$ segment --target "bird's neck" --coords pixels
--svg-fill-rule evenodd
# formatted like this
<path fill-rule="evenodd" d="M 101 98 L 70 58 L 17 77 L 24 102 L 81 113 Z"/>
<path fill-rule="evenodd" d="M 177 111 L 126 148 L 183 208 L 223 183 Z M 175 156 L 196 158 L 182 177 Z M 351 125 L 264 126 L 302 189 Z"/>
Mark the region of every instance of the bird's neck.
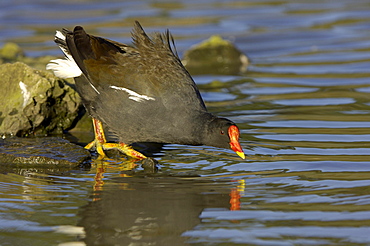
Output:
<path fill-rule="evenodd" d="M 193 122 L 194 122 L 193 128 L 194 130 L 193 135 L 196 139 L 199 145 L 206 145 L 207 139 L 212 123 L 217 117 L 214 115 L 208 112 L 202 112 L 197 116 L 196 116 Z"/>

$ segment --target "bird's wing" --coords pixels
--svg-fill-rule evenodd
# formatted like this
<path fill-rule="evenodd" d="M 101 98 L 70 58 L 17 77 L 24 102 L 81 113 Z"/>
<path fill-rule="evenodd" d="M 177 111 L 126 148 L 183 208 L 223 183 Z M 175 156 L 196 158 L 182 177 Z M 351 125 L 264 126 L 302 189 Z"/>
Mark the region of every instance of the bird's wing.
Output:
<path fill-rule="evenodd" d="M 118 93 L 122 94 L 122 99 L 126 99 L 139 102 L 160 100 L 165 107 L 179 107 L 184 106 L 191 107 L 195 110 L 206 110 L 205 106 L 196 85 L 189 74 L 183 66 L 178 56 L 175 48 L 170 45 L 173 41 L 172 36 L 168 31 L 164 34 L 154 34 L 151 39 L 144 31 L 137 21 L 132 33 L 133 39 L 133 47 L 106 39 L 87 34 L 82 27 L 76 27 L 73 32 L 66 33 L 66 42 L 69 52 L 78 66 L 81 70 L 86 82 L 96 90 L 97 96 L 101 93 Z"/>

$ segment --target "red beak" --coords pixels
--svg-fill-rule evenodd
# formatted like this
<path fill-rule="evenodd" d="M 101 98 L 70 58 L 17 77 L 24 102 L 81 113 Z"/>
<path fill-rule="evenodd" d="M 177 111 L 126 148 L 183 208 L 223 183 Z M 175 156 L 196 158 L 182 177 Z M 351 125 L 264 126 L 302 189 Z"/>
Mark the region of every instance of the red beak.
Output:
<path fill-rule="evenodd" d="M 240 134 L 239 129 L 236 125 L 231 125 L 228 130 L 228 134 L 230 139 L 230 148 L 234 151 L 235 151 L 237 155 L 241 157 L 243 159 L 245 159 L 245 155 L 241 147 L 239 142 L 239 138 Z"/>

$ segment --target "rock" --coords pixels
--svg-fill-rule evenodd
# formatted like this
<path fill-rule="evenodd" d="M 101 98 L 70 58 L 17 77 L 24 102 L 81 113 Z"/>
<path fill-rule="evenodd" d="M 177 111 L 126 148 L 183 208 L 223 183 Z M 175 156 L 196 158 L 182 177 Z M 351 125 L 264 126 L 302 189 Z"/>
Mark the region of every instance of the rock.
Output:
<path fill-rule="evenodd" d="M 73 128 L 68 131 L 68 134 L 72 136 L 77 140 L 71 142 L 75 142 L 78 140 L 79 143 L 83 143 L 87 144 L 88 143 L 94 139 L 94 131 L 92 122 L 92 118 L 90 117 L 88 113 L 84 113 L 82 117 L 81 117 Z M 85 112 L 85 109 L 83 108 L 82 112 Z"/>
<path fill-rule="evenodd" d="M 26 64 L 34 69 L 45 70 L 46 65 L 50 60 L 57 59 L 57 57 L 53 56 L 48 56 L 32 57 L 26 56 L 22 48 L 18 45 L 15 43 L 9 42 L 4 44 L 4 46 L 0 48 L 0 64 L 6 63 L 10 63 L 21 62 Z M 70 83 L 74 83 L 73 79 L 66 80 Z"/>
<path fill-rule="evenodd" d="M 4 60 L 5 62 L 14 61 L 20 58 L 20 57 L 24 57 L 24 53 L 23 51 L 17 44 L 9 42 L 10 43 L 6 43 L 0 50 L 0 59 Z"/>
<path fill-rule="evenodd" d="M 159 165 L 158 161 L 152 158 L 148 157 L 144 159 L 141 162 L 142 165 L 141 166 L 147 174 L 148 173 L 156 173 L 158 170 L 158 165 Z"/>
<path fill-rule="evenodd" d="M 0 139 L 0 163 L 5 164 L 21 164 L 44 165 L 48 165 L 52 164 L 57 165 L 72 165 L 77 166 L 91 159 L 89 151 L 80 146 L 71 143 L 61 138 L 55 137 L 31 138 L 23 138 L 11 137 L 13 138 Z"/>
<path fill-rule="evenodd" d="M 247 68 L 249 62 L 247 56 L 240 51 L 230 42 L 221 38 L 220 36 L 212 36 L 207 40 L 203 41 L 203 42 L 192 47 L 184 53 L 184 57 L 182 62 L 188 71 L 193 75 L 206 74 L 232 75 L 236 75 L 242 72 L 245 72 Z"/>
<path fill-rule="evenodd" d="M 80 98 L 75 91 L 62 80 L 56 77 L 49 72 L 36 70 L 23 63 L 17 62 L 13 64 L 8 63 L 0 65 L 0 134 L 7 135 L 26 136 L 31 134 L 40 135 L 61 133 L 71 127 L 78 116 L 81 106 L 81 102 Z"/>

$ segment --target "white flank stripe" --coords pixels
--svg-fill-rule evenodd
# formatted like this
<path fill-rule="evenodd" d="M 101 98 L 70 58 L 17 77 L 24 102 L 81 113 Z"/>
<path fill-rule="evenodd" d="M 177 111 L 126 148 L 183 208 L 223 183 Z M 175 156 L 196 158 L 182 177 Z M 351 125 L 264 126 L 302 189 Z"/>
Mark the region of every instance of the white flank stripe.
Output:
<path fill-rule="evenodd" d="M 129 99 L 139 102 L 143 101 L 144 100 L 155 100 L 155 98 L 144 95 L 141 95 L 133 91 L 123 87 L 111 86 L 110 87 L 110 88 L 127 92 L 130 96 L 129 95 Z"/>
<path fill-rule="evenodd" d="M 94 89 L 96 93 L 100 94 L 100 93 L 96 88 L 94 85 L 89 82 L 89 83 L 93 89 Z"/>

